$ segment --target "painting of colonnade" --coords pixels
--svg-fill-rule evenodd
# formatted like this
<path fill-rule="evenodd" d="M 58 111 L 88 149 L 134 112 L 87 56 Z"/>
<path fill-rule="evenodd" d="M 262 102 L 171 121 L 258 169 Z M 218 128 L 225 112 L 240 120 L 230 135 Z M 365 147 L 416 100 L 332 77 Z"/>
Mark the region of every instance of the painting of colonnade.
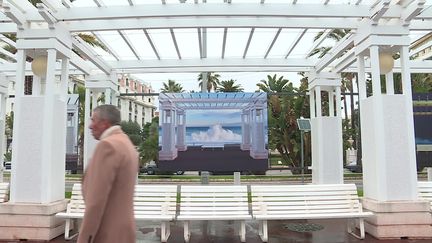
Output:
<path fill-rule="evenodd" d="M 232 171 L 265 171 L 268 167 L 267 110 L 267 93 L 160 93 L 159 98 L 160 122 L 159 133 L 159 167 L 164 170 Z"/>

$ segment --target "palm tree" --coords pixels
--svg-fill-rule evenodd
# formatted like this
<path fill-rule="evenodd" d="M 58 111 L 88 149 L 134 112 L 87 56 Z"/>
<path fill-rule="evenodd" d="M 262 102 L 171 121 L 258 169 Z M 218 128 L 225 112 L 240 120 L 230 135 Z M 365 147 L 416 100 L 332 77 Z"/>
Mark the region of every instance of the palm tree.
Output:
<path fill-rule="evenodd" d="M 174 80 L 169 79 L 168 82 L 169 83 L 163 83 L 163 88 L 161 88 L 161 92 L 164 93 L 179 93 L 184 92 L 183 87 L 178 83 Z"/>
<path fill-rule="evenodd" d="M 219 81 L 220 75 L 213 72 L 208 72 L 207 75 L 207 90 L 209 93 L 212 89 L 215 91 L 216 91 L 219 84 Z M 200 73 L 198 76 L 198 81 L 200 81 L 199 83 L 199 87 L 202 88 L 202 86 L 203 80 L 202 82 L 203 77 L 203 73 Z"/>
<path fill-rule="evenodd" d="M 235 84 L 236 80 L 231 79 L 229 80 L 225 80 L 220 82 L 219 86 L 217 89 L 218 92 L 243 92 L 244 89 L 240 86 L 242 85 L 237 85 Z"/>
<path fill-rule="evenodd" d="M 283 76 L 277 77 L 277 75 L 268 75 L 266 80 L 262 80 L 257 85 L 260 91 L 269 93 L 268 106 L 268 128 L 269 148 L 278 151 L 284 163 L 296 168 L 300 162 L 299 151 L 300 139 L 296 123 L 296 119 L 302 115 L 297 113 L 304 112 L 300 103 L 304 103 L 305 97 L 302 101 L 299 97 L 292 95 L 298 92 L 293 86 L 292 82 L 284 78 Z M 297 170 L 292 172 L 298 172 Z"/>

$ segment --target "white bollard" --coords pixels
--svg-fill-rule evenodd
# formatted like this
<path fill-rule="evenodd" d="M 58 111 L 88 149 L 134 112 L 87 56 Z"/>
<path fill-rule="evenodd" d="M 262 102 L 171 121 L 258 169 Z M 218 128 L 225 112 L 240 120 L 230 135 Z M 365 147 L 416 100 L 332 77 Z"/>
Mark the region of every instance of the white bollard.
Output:
<path fill-rule="evenodd" d="M 432 181 L 432 167 L 428 167 L 427 170 L 427 175 L 428 181 Z"/>
<path fill-rule="evenodd" d="M 240 185 L 241 183 L 241 181 L 240 172 L 234 172 L 234 185 Z"/>

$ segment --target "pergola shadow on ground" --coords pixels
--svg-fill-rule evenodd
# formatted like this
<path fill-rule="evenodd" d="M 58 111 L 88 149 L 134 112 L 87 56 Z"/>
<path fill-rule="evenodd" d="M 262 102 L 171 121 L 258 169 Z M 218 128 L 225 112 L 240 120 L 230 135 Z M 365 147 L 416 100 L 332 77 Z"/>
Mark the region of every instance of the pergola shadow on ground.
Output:
<path fill-rule="evenodd" d="M 348 220 L 311 220 L 269 221 L 269 243 L 361 243 L 425 243 L 430 241 L 428 240 L 401 239 L 391 240 L 378 240 L 367 234 L 364 240 L 358 239 L 347 233 L 346 228 Z M 201 243 L 205 242 L 220 243 L 241 243 L 240 239 L 237 235 L 232 221 L 198 221 L 192 223 L 192 235 L 189 243 Z M 146 222 L 137 224 L 137 234 L 136 243 L 153 243 L 160 242 L 160 225 L 157 223 Z M 251 243 L 260 243 L 262 242 L 258 235 L 258 223 L 254 221 L 248 221 L 246 224 L 246 242 Z M 183 243 L 183 225 L 179 222 L 171 223 L 171 236 L 166 243 Z M 64 240 L 64 236 L 62 235 L 48 242 L 53 243 L 75 243 L 76 239 L 69 241 Z M 37 243 L 34 241 L 26 241 L 29 243 Z M 308 232 L 297 232 L 304 230 Z M 0 241 L 0 243 L 7 243 L 4 241 Z M 307 231 L 308 229 L 317 231 Z"/>
<path fill-rule="evenodd" d="M 169 161 L 167 160 L 159 161 L 159 168 L 163 171 L 173 171 L 182 170 L 203 171 L 226 172 L 261 172 L 265 173 L 268 167 L 268 159 L 254 159 L 250 156 L 249 151 L 243 151 L 240 149 L 240 145 L 225 145 L 224 148 L 203 148 L 200 146 L 188 146 L 188 151 L 179 151 L 176 159 Z"/>

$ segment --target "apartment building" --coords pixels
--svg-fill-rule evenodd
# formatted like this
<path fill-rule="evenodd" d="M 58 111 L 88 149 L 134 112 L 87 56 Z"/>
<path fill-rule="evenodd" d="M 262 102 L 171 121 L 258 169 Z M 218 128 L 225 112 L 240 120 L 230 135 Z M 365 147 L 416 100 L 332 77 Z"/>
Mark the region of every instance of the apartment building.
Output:
<path fill-rule="evenodd" d="M 155 96 L 152 96 L 153 91 L 150 85 L 137 79 L 130 75 L 121 75 L 119 78 L 118 92 L 122 94 L 131 94 L 130 96 L 119 96 L 118 102 L 118 106 L 121 112 L 122 120 L 131 121 L 135 121 L 142 126 L 146 123 L 151 121 L 155 114 L 156 107 L 154 103 L 155 101 Z M 134 95 L 132 94 L 142 94 L 144 95 Z"/>

